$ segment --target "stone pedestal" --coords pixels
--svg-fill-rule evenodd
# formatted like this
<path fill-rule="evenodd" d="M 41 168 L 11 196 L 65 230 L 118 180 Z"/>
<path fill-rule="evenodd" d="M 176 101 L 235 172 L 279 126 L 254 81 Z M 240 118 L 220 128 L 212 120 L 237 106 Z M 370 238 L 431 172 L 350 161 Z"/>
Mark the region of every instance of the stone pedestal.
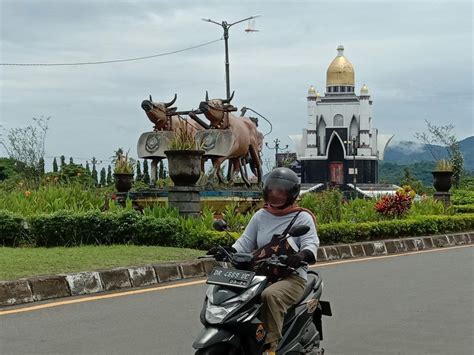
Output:
<path fill-rule="evenodd" d="M 186 186 L 175 186 L 168 189 L 168 203 L 169 207 L 173 208 L 177 208 L 181 216 L 186 217 L 190 217 L 195 218 L 200 217 L 200 199 L 199 188 L 194 186 L 190 187 Z"/>
<path fill-rule="evenodd" d="M 451 203 L 450 199 L 452 194 L 449 192 L 435 192 L 433 198 L 438 201 L 442 202 L 445 206 L 450 206 L 451 204 Z"/>

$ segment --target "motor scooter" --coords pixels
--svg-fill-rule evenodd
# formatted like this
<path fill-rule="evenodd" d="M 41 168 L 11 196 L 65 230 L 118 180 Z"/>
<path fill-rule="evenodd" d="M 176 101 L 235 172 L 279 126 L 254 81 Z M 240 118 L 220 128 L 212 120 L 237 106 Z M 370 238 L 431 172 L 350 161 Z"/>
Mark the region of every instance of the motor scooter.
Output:
<path fill-rule="evenodd" d="M 232 253 L 219 246 L 219 259 L 223 261 L 222 254 L 231 268 L 221 267 L 216 267 L 209 273 L 207 281 L 208 287 L 200 317 L 201 323 L 205 326 L 197 337 L 193 344 L 193 348 L 197 350 L 195 355 L 261 355 L 264 350 L 266 329 L 259 317 L 261 306 L 260 295 L 269 283 L 269 276 L 264 275 L 267 271 L 276 268 L 290 272 L 297 271 L 284 263 L 286 256 L 279 256 L 273 255 L 268 258 L 255 262 L 254 254 L 244 253 Z M 321 343 L 323 338 L 322 315 L 332 316 L 330 302 L 321 301 L 323 286 L 322 278 L 318 272 L 310 270 L 307 274 L 308 278 L 303 295 L 287 312 L 284 321 L 281 339 L 276 350 L 276 355 L 304 354 L 315 355 L 324 353 Z M 295 225 L 290 230 L 287 237 L 295 238 L 307 233 L 309 226 Z M 225 222 L 221 221 L 213 226 L 219 230 L 225 229 Z M 303 266 L 308 265 L 303 262 Z"/>

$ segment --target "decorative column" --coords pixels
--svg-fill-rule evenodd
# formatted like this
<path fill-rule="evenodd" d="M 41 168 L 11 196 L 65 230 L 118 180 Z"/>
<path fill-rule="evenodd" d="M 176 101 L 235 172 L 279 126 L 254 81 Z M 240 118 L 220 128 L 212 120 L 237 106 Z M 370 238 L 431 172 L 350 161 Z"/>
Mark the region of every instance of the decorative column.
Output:
<path fill-rule="evenodd" d="M 195 186 L 174 186 L 168 188 L 168 203 L 169 207 L 178 209 L 180 215 L 186 218 L 197 218 L 201 216 L 200 209 L 201 211 L 200 200 L 200 188 Z"/>

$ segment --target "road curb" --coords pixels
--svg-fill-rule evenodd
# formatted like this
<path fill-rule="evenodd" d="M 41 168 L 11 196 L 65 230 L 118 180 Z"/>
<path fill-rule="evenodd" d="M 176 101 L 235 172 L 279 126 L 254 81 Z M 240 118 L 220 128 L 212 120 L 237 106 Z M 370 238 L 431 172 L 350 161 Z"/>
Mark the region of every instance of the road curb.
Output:
<path fill-rule="evenodd" d="M 4 307 L 26 303 L 64 297 L 98 293 L 106 291 L 140 287 L 180 280 L 203 277 L 208 274 L 217 263 L 213 260 L 202 259 L 176 263 L 169 263 L 126 268 L 58 275 L 37 277 L 12 281 L 0 281 L 0 307 Z M 392 239 L 325 246 L 319 247 L 317 255 L 318 261 L 331 261 L 365 257 L 375 257 L 385 255 L 407 253 L 430 249 L 474 244 L 474 231 L 428 236 Z"/>

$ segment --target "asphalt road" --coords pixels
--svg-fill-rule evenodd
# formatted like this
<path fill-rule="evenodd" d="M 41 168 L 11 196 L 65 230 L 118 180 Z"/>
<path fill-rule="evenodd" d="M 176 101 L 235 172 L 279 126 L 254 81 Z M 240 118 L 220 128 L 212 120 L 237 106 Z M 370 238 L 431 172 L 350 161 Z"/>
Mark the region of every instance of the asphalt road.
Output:
<path fill-rule="evenodd" d="M 333 264 L 319 267 L 325 282 L 324 299 L 331 301 L 334 317 L 324 319 L 325 334 L 324 346 L 328 354 L 473 354 L 474 292 L 474 247 L 454 248 L 434 252 Z M 190 286 L 157 290 L 146 293 L 60 306 L 21 313 L 0 315 L 0 354 L 158 354 L 171 355 L 192 354 L 191 344 L 200 329 L 199 314 L 205 289 L 204 283 Z"/>

